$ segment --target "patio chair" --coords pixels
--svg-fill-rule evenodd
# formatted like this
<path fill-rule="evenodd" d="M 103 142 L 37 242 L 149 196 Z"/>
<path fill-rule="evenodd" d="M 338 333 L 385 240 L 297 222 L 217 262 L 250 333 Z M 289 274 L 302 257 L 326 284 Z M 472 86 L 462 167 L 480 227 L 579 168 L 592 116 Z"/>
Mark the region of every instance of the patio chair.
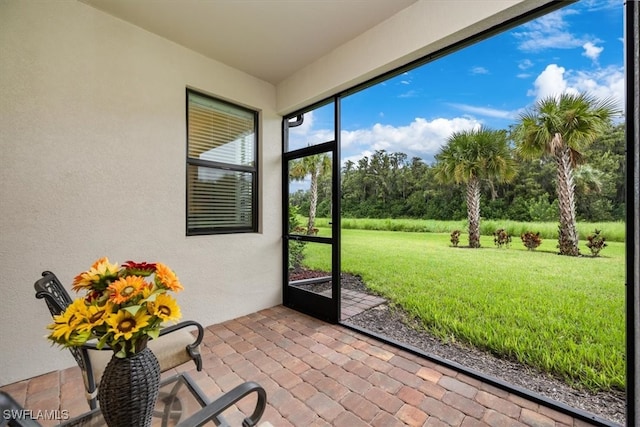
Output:
<path fill-rule="evenodd" d="M 253 381 L 249 381 L 239 385 L 206 405 L 189 417 L 179 423 L 176 427 L 197 427 L 202 426 L 212 421 L 219 427 L 231 427 L 222 415 L 224 411 L 253 393 L 257 396 L 252 414 L 242 420 L 242 427 L 256 426 L 266 409 L 267 395 L 263 387 Z M 42 427 L 40 423 L 30 417 L 31 413 L 18 404 L 8 393 L 0 390 L 0 426 L 17 427 Z M 72 419 L 62 424 L 72 426 L 93 425 L 93 414 L 97 412 L 93 410 L 88 413 Z"/>
<path fill-rule="evenodd" d="M 161 372 L 174 368 L 190 360 L 194 362 L 198 371 L 202 371 L 202 361 L 199 349 L 204 333 L 203 327 L 196 321 L 184 321 L 177 324 L 166 327 L 161 330 L 159 338 L 149 341 L 148 346 L 156 356 L 160 365 Z M 102 349 L 98 349 L 95 342 L 89 342 L 81 347 L 68 347 L 82 372 L 87 400 L 91 409 L 95 409 L 97 405 L 97 389 L 103 372 L 113 353 L 111 349 L 106 346 Z M 62 313 L 67 306 L 73 301 L 55 274 L 49 271 L 44 271 L 41 278 L 35 282 L 36 298 L 44 299 L 52 316 Z M 195 337 L 191 332 L 194 328 L 198 331 Z"/>

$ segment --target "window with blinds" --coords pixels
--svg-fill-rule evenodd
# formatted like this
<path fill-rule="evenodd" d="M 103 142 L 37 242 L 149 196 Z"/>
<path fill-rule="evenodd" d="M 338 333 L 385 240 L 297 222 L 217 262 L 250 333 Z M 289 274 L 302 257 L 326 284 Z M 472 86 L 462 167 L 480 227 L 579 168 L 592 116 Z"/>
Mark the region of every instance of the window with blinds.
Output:
<path fill-rule="evenodd" d="M 256 165 L 257 139 L 257 112 L 246 109 L 187 89 L 187 235 L 244 232 L 257 232 L 257 169 Z"/>

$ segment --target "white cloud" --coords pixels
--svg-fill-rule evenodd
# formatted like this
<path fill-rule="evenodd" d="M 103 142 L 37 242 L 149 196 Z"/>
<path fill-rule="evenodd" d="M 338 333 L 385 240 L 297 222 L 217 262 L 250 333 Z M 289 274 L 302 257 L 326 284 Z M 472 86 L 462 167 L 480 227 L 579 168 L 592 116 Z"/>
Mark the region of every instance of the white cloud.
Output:
<path fill-rule="evenodd" d="M 377 150 L 386 150 L 390 152 L 404 152 L 409 158 L 419 157 L 428 162 L 433 160 L 434 155 L 438 152 L 447 139 L 453 132 L 476 128 L 481 125 L 480 121 L 469 118 L 460 117 L 451 119 L 438 118 L 430 121 L 423 118 L 416 118 L 407 126 L 398 126 L 384 125 L 379 123 L 368 129 L 361 129 L 353 131 L 342 131 L 341 135 L 342 149 L 346 157 L 354 161 L 367 153 Z"/>
<path fill-rule="evenodd" d="M 520 41 L 519 49 L 524 51 L 535 52 L 550 48 L 565 49 L 580 47 L 588 41 L 583 38 L 577 37 L 568 30 L 569 26 L 565 20 L 565 16 L 578 13 L 578 12 L 572 9 L 562 9 L 546 15 L 545 15 L 522 26 L 523 30 L 511 33 Z"/>
<path fill-rule="evenodd" d="M 341 133 L 341 147 L 343 158 L 355 161 L 365 155 L 370 155 L 376 150 L 386 150 L 390 152 L 402 152 L 407 154 L 408 158 L 419 157 L 428 162 L 432 161 L 435 155 L 453 132 L 477 128 L 482 125 L 480 121 L 472 118 L 464 117 L 458 117 L 450 119 L 438 118 L 431 121 L 418 117 L 406 126 L 395 126 L 378 123 L 369 128 L 350 131 L 344 129 Z M 315 123 L 312 111 L 304 115 L 303 125 L 289 129 L 289 145 L 290 149 L 302 148 L 310 145 L 333 140 L 333 129 L 314 129 Z"/>
<path fill-rule="evenodd" d="M 398 98 L 410 98 L 417 97 L 418 95 L 418 91 L 414 90 L 410 90 L 408 91 L 398 95 Z"/>
<path fill-rule="evenodd" d="M 470 73 L 475 75 L 478 74 L 489 74 L 488 68 L 487 70 L 486 68 L 479 66 L 474 66 L 470 71 Z"/>
<path fill-rule="evenodd" d="M 302 148 L 312 145 L 334 140 L 334 130 L 330 129 L 318 130 L 314 129 L 314 112 L 312 111 L 304 114 L 304 118 L 303 122 L 300 126 L 294 127 L 289 129 L 289 148 L 290 150 Z"/>
<path fill-rule="evenodd" d="M 535 80 L 534 85 L 534 89 L 529 90 L 527 94 L 529 96 L 534 96 L 538 99 L 540 99 L 563 93 L 567 91 L 567 83 L 564 77 L 566 69 L 555 64 L 549 64 L 545 69 Z"/>
<path fill-rule="evenodd" d="M 496 118 L 503 119 L 517 119 L 519 111 L 514 111 L 502 110 L 486 107 L 480 107 L 464 104 L 451 103 L 447 105 L 449 105 L 460 110 L 468 113 L 475 114 L 480 116 Z"/>
<path fill-rule="evenodd" d="M 625 89 L 624 80 L 624 68 L 613 66 L 587 71 L 568 71 L 556 64 L 550 64 L 545 69 L 536 79 L 534 83 L 534 89 L 529 90 L 528 95 L 535 96 L 537 100 L 545 97 L 558 95 L 565 92 L 572 93 L 584 92 L 601 99 L 613 99 L 621 110 L 624 106 Z"/>
<path fill-rule="evenodd" d="M 625 94 L 625 82 L 624 69 L 620 67 L 611 66 L 606 68 L 590 71 L 580 71 L 572 75 L 568 83 L 570 87 L 572 87 L 579 91 L 586 92 L 601 99 L 613 99 L 621 110 L 624 106 Z"/>
<path fill-rule="evenodd" d="M 531 68 L 534 64 L 531 60 L 527 59 L 524 59 L 518 63 L 518 68 L 522 70 L 525 70 Z"/>
<path fill-rule="evenodd" d="M 595 44 L 591 42 L 587 42 L 582 46 L 585 50 L 582 55 L 587 57 L 591 59 L 592 61 L 597 62 L 599 57 L 599 56 L 604 49 L 603 47 L 599 47 L 595 45 Z"/>
<path fill-rule="evenodd" d="M 402 85 L 410 85 L 412 82 L 412 77 L 409 72 L 405 72 L 400 76 L 402 76 L 400 81 L 398 83 Z"/>
<path fill-rule="evenodd" d="M 581 0 L 580 5 L 586 8 L 590 12 L 600 11 L 604 10 L 620 8 L 621 4 L 622 4 L 621 0 Z"/>

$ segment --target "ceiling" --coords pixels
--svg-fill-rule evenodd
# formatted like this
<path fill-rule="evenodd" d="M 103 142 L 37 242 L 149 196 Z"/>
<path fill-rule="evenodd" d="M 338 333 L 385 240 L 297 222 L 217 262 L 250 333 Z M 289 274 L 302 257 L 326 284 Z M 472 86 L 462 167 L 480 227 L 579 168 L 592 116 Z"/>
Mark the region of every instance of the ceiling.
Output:
<path fill-rule="evenodd" d="M 204 55 L 266 81 L 276 84 L 350 40 L 387 19 L 418 0 L 179 0 L 80 0 L 85 3 Z"/>

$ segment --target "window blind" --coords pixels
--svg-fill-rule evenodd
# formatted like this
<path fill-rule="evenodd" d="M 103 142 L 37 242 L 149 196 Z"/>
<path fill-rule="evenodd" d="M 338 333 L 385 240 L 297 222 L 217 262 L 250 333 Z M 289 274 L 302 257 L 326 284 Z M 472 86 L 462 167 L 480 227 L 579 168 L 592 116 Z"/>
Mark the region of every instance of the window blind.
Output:
<path fill-rule="evenodd" d="M 256 198 L 257 177 L 256 164 L 256 113 L 188 90 L 188 106 L 187 171 L 187 234 L 205 234 L 227 232 L 257 231 Z"/>

